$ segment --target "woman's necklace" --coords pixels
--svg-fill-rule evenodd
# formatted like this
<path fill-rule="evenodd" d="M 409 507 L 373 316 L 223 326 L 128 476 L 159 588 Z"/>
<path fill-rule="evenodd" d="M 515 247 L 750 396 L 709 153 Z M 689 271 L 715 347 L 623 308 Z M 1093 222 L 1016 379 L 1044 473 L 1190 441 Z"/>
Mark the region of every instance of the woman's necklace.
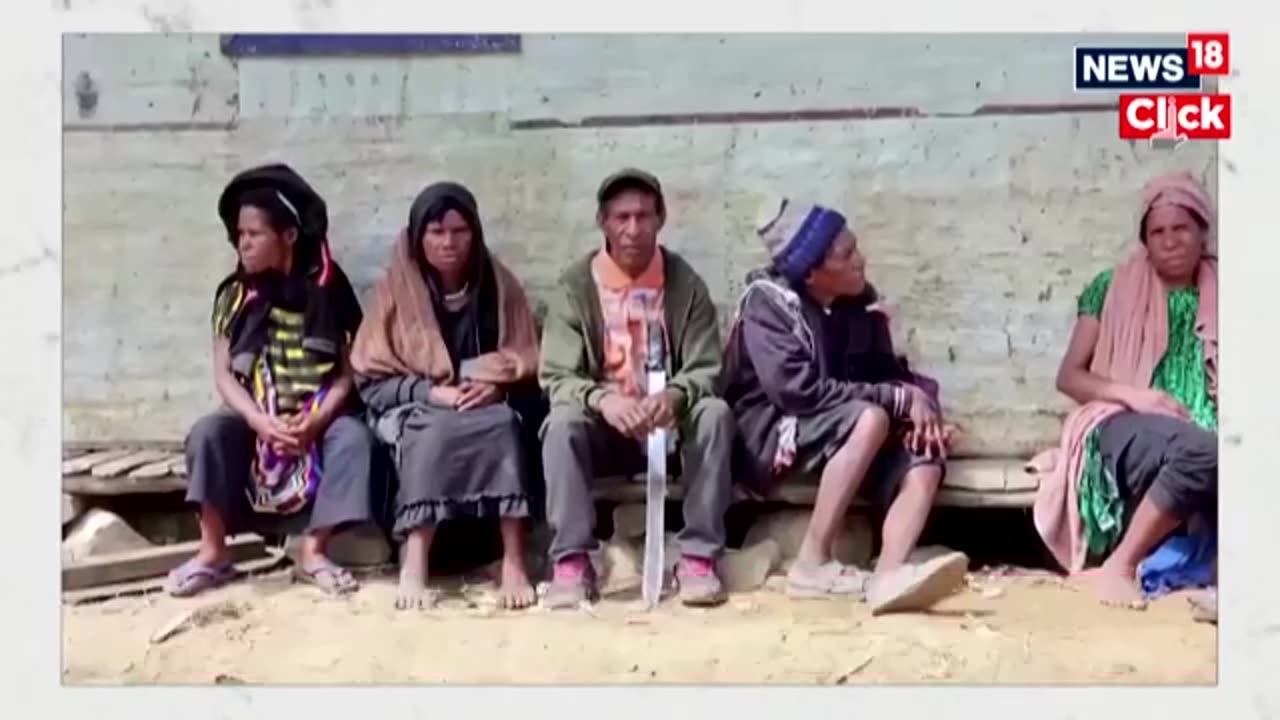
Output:
<path fill-rule="evenodd" d="M 468 298 L 469 284 L 453 293 L 445 294 L 443 298 L 443 305 L 452 312 L 455 312 L 465 306 Z"/>

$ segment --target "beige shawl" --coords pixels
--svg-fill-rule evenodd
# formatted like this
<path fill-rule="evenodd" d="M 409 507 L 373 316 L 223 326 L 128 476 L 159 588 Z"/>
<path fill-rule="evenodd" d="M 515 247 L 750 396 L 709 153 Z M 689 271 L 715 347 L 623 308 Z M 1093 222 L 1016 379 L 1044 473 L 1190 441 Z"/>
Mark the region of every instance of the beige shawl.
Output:
<path fill-rule="evenodd" d="M 352 369 L 365 376 L 421 375 L 430 379 L 433 384 L 454 384 L 457 380 L 433 307 L 428 287 L 414 259 L 407 232 L 402 231 L 394 247 L 389 265 L 376 286 L 374 296 L 354 341 L 351 355 Z M 536 374 L 539 352 L 539 341 L 533 314 L 520 282 L 497 258 L 489 256 L 496 281 L 499 310 L 498 349 L 474 359 L 473 379 L 496 384 L 507 384 L 531 378 Z"/>

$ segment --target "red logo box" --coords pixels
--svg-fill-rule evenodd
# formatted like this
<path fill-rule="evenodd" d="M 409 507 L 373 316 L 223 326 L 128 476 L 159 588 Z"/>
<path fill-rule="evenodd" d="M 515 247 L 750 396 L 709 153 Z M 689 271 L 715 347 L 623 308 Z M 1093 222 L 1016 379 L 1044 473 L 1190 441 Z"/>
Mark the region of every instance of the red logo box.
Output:
<path fill-rule="evenodd" d="M 1230 139 L 1231 133 L 1231 104 L 1229 95 L 1215 94 L 1121 94 L 1120 99 L 1119 126 L 1120 139 L 1129 140 L 1169 139 L 1212 140 Z"/>
<path fill-rule="evenodd" d="M 1230 50 L 1229 35 L 1225 33 L 1189 33 L 1187 37 L 1187 72 L 1196 75 L 1228 75 L 1230 71 Z"/>

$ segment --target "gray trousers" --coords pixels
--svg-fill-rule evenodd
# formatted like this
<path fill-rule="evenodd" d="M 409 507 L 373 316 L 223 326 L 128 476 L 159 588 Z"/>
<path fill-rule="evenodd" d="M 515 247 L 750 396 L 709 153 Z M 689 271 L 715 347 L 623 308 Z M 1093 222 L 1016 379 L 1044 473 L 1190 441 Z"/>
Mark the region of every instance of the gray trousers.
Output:
<path fill-rule="evenodd" d="M 187 437 L 185 450 L 188 473 L 187 502 L 209 504 L 219 512 L 229 533 L 248 531 L 271 531 L 289 533 L 330 528 L 373 519 L 370 482 L 373 444 L 371 430 L 357 418 L 341 415 L 331 422 L 321 439 L 322 477 L 315 498 L 305 509 L 290 515 L 259 514 L 252 510 L 247 494 L 256 435 L 243 418 L 229 409 L 222 409 L 198 419 Z"/>
<path fill-rule="evenodd" d="M 1218 482 L 1217 436 L 1185 420 L 1159 415 L 1124 412 L 1112 416 L 1099 425 L 1099 448 L 1104 464 L 1112 469 L 1125 504 L 1127 520 L 1145 495 L 1162 511 L 1183 520 L 1200 513 L 1210 520 L 1215 519 Z"/>
<path fill-rule="evenodd" d="M 596 517 L 591 487 L 596 477 L 642 472 L 646 463 L 640 443 L 625 438 L 603 420 L 574 407 L 553 406 L 545 426 L 542 449 L 547 491 L 547 518 L 554 535 L 549 549 L 553 562 L 572 555 L 592 551 L 598 546 L 593 534 Z M 679 481 L 685 488 L 683 511 L 685 526 L 676 539 L 683 554 L 714 559 L 722 554 L 726 540 L 725 516 L 732 497 L 730 460 L 735 428 L 729 406 L 720 398 L 707 398 L 695 404 L 679 422 L 682 475 Z"/>

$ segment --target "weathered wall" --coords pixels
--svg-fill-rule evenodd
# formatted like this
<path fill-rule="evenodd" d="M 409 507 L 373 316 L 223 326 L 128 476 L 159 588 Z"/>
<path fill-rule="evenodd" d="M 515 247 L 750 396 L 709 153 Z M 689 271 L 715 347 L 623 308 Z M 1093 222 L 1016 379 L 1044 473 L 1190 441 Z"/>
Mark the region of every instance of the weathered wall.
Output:
<path fill-rule="evenodd" d="M 289 161 L 330 200 L 335 251 L 361 291 L 375 278 L 416 190 L 432 180 L 454 177 L 475 189 L 494 246 L 538 295 L 568 259 L 600 242 L 593 226 L 593 192 L 601 176 L 623 164 L 638 164 L 658 174 L 667 186 L 672 215 L 663 240 L 691 259 L 727 311 L 746 271 L 765 259 L 749 229 L 759 202 L 781 191 L 849 210 L 871 261 L 874 280 L 899 306 L 897 337 L 918 365 L 942 379 L 949 413 L 967 428 L 970 451 L 1020 453 L 1053 439 L 1063 404 L 1051 385 L 1080 286 L 1131 242 L 1135 193 L 1149 174 L 1168 167 L 1191 168 L 1216 187 L 1214 146 L 1192 144 L 1164 153 L 1116 140 L 1116 113 L 1088 107 L 1114 98 L 1072 96 L 1070 84 L 1072 36 L 1004 37 L 529 36 L 520 54 L 474 58 L 230 60 L 221 55 L 216 36 L 96 37 L 68 40 L 65 157 L 65 420 L 68 439 L 180 438 L 191 421 L 215 403 L 209 375 L 207 320 L 213 286 L 233 261 L 213 208 L 221 186 L 238 169 L 269 160 Z M 70 89 L 82 69 L 99 82 L 97 110 L 83 114 Z M 868 108 L 891 108 L 898 117 L 868 119 Z"/>

